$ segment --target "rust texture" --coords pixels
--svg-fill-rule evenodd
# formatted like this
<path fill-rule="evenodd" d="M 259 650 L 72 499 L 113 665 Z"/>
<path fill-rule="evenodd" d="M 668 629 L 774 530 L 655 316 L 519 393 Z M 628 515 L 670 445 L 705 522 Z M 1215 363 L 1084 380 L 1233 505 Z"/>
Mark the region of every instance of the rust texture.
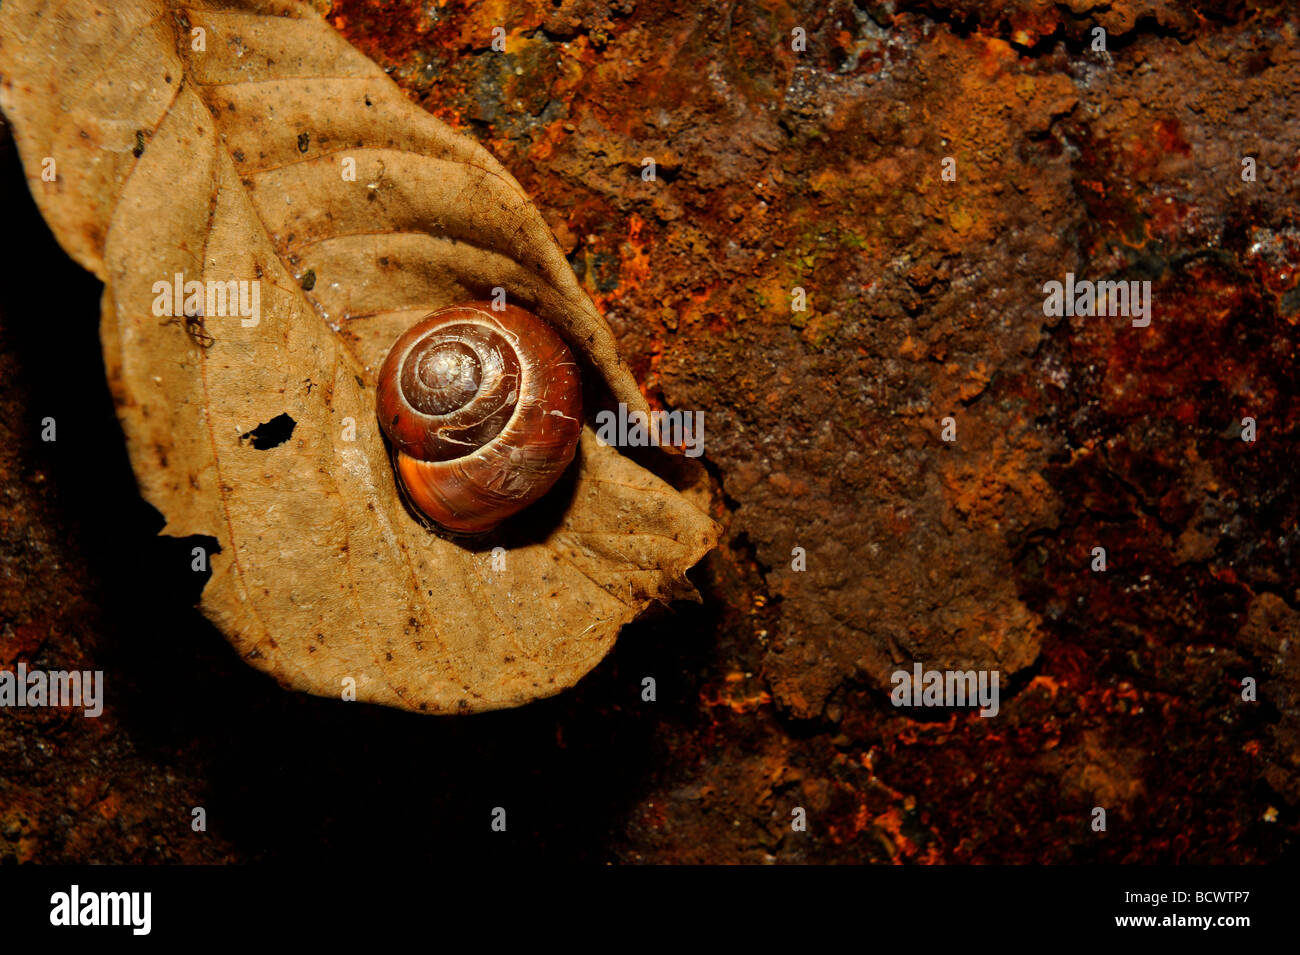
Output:
<path fill-rule="evenodd" d="M 331 22 L 431 112 L 484 143 L 532 194 L 657 406 L 706 411 L 705 457 L 724 541 L 695 573 L 706 600 L 626 629 L 614 653 L 572 693 L 516 711 L 446 722 L 290 695 L 244 667 L 194 611 L 186 543 L 153 536 L 158 522 L 134 494 L 96 353 L 94 284 L 66 265 L 63 317 L 34 322 L 50 295 L 11 287 L 0 297 L 2 665 L 103 666 L 113 687 L 104 719 L 0 711 L 0 857 L 22 861 L 198 861 L 445 856 L 633 862 L 1264 862 L 1294 856 L 1300 784 L 1298 423 L 1300 17 L 1287 2 L 1179 2 L 671 3 L 666 0 L 440 3 L 317 0 Z M 1006 680 L 997 718 L 944 710 L 925 718 L 889 705 L 889 674 L 918 660 L 931 667 L 998 667 Z M 1044 316 L 1042 284 L 1066 276 L 1151 281 L 1152 320 Z M 6 142 L 3 199 L 28 230 L 42 231 Z M 10 258 L 13 269 L 52 269 L 59 254 L 47 237 Z M 511 812 L 509 836 L 494 839 L 486 820 L 498 804 Z M 51 381 L 66 365 L 86 383 L 73 397 Z M 45 414 L 61 422 L 55 445 L 38 440 Z M 190 831 L 191 806 L 208 809 L 210 832 Z M 657 678 L 658 702 L 640 700 L 642 677 Z M 1089 828 L 1094 806 L 1107 808 L 1108 832 Z M 793 808 L 808 810 L 808 832 L 791 832 Z M 1243 678 L 1258 681 L 1259 702 L 1241 701 Z M 1107 572 L 1090 570 L 1096 546 L 1107 549 Z M 1256 442 L 1240 440 L 1245 416 L 1258 422 Z M 956 159 L 957 181 L 941 180 L 942 158 Z M 794 288 L 806 290 L 808 311 L 791 311 Z M 955 419 L 957 441 L 940 440 L 943 418 Z M 105 462 L 88 489 L 87 453 Z M 1257 181 L 1241 180 L 1245 156 L 1256 159 Z M 793 28 L 806 31 L 807 51 L 791 50 Z"/>

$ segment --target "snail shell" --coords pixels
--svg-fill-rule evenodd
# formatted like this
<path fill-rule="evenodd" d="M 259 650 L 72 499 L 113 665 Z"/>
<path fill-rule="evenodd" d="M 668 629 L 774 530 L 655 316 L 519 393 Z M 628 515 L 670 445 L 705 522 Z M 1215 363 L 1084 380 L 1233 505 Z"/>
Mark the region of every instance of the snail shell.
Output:
<path fill-rule="evenodd" d="M 580 377 L 570 349 L 547 323 L 527 310 L 510 304 L 498 311 L 484 301 L 448 307 L 432 313 L 399 336 L 380 371 L 377 402 L 380 425 L 392 443 L 395 469 L 411 504 L 440 527 L 458 534 L 483 534 L 546 494 L 574 457 L 582 426 Z"/>

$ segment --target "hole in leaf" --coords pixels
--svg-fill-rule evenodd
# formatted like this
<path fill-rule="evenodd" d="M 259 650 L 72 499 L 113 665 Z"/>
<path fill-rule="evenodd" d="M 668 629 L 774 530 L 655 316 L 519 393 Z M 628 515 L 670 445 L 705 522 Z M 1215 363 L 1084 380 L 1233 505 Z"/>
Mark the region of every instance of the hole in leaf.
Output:
<path fill-rule="evenodd" d="M 195 535 L 180 537 L 160 534 L 150 542 L 152 551 L 149 555 L 149 579 L 161 585 L 165 582 L 171 592 L 180 594 L 187 604 L 197 604 L 206 585 L 212 574 L 211 559 L 222 551 L 217 538 L 209 535 Z"/>
<path fill-rule="evenodd" d="M 257 450 L 267 450 L 278 446 L 286 442 L 291 436 L 296 426 L 296 421 L 286 413 L 282 413 L 241 435 L 241 441 L 251 441 L 252 447 Z"/>

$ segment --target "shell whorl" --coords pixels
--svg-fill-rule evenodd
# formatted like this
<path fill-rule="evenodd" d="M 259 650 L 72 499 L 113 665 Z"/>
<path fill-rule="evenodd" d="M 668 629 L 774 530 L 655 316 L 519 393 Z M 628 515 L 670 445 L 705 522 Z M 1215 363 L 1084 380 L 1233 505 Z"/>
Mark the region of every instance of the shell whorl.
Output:
<path fill-rule="evenodd" d="M 396 472 L 412 504 L 433 522 L 449 531 L 465 534 L 484 533 L 546 494 L 572 460 L 581 430 L 581 390 L 578 369 L 569 348 L 544 320 L 514 305 L 495 311 L 490 304 L 478 302 L 442 308 L 415 324 L 398 338 L 380 371 L 377 403 L 379 420 L 392 445 Z"/>

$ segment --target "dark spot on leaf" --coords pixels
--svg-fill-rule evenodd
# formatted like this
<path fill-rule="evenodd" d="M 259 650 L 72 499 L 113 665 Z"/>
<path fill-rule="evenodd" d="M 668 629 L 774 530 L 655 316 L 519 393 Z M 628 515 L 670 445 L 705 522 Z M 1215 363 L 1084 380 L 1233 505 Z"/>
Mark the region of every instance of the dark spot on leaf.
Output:
<path fill-rule="evenodd" d="M 316 282 L 316 276 L 313 270 L 309 269 L 303 276 L 301 280 L 301 288 L 305 291 L 310 291 L 313 289 Z"/>
<path fill-rule="evenodd" d="M 309 147 L 310 141 L 310 134 L 305 132 L 299 134 L 297 141 L 297 145 L 299 152 L 306 153 Z"/>
<path fill-rule="evenodd" d="M 239 436 L 241 441 L 251 441 L 252 447 L 257 450 L 267 450 L 278 446 L 286 442 L 292 434 L 296 426 L 296 421 L 286 413 L 282 413 Z"/>

